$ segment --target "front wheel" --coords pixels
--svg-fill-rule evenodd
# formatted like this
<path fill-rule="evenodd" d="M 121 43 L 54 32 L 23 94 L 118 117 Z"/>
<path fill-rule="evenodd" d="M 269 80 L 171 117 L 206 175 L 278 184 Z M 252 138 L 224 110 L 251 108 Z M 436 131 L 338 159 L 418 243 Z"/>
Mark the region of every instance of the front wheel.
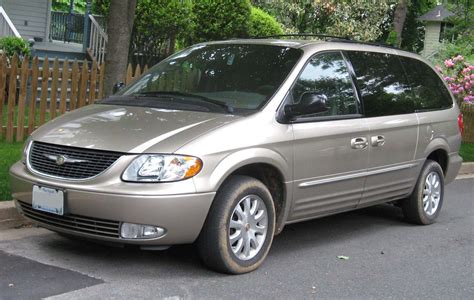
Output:
<path fill-rule="evenodd" d="M 265 258 L 270 248 L 273 239 L 275 224 L 275 211 L 272 197 L 267 187 L 259 180 L 245 176 L 233 176 L 222 185 L 217 194 L 197 243 L 200 255 L 204 263 L 210 268 L 220 272 L 235 274 L 247 273 L 258 268 Z"/>
<path fill-rule="evenodd" d="M 402 202 L 402 208 L 406 219 L 411 222 L 416 224 L 425 225 L 432 224 L 437 217 L 443 204 L 444 192 L 444 176 L 441 166 L 436 162 L 431 160 L 427 160 L 423 167 L 414 190 L 411 196 Z"/>

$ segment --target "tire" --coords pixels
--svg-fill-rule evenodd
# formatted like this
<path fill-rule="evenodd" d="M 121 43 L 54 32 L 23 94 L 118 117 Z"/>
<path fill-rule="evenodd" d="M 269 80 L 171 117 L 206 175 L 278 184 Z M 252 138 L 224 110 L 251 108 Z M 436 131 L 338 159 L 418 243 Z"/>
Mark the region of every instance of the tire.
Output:
<path fill-rule="evenodd" d="M 442 168 L 438 163 L 432 160 L 427 160 L 422 169 L 413 192 L 409 198 L 405 199 L 402 203 L 402 209 L 406 220 L 412 223 L 423 225 L 428 225 L 434 223 L 442 207 L 444 196 L 444 177 Z"/>
<path fill-rule="evenodd" d="M 216 271 L 231 274 L 241 274 L 253 271 L 259 267 L 266 257 L 273 241 L 275 226 L 275 209 L 271 194 L 266 186 L 260 181 L 250 177 L 237 175 L 229 178 L 218 191 L 197 242 L 198 250 L 201 258 L 205 265 Z M 231 223 L 231 217 L 234 222 Z"/>

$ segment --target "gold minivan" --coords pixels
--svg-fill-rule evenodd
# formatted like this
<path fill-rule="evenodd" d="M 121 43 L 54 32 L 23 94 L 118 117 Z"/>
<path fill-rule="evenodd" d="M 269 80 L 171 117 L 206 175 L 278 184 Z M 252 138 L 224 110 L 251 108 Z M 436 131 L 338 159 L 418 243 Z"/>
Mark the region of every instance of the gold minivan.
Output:
<path fill-rule="evenodd" d="M 160 62 L 132 84 L 97 103 L 63 115 L 36 130 L 26 143 L 22 160 L 10 168 L 13 196 L 20 212 L 40 226 L 65 234 L 108 242 L 137 245 L 147 249 L 162 249 L 172 245 L 196 242 L 203 262 L 214 270 L 235 274 L 254 271 L 267 256 L 274 236 L 288 224 L 387 202 L 398 203 L 409 221 L 419 224 L 430 224 L 437 218 L 443 203 L 444 185 L 454 180 L 462 162 L 458 152 L 461 140 L 462 119 L 453 97 L 435 70 L 421 56 L 395 49 L 347 41 L 308 41 L 269 39 L 254 39 L 203 43 L 188 48 Z"/>

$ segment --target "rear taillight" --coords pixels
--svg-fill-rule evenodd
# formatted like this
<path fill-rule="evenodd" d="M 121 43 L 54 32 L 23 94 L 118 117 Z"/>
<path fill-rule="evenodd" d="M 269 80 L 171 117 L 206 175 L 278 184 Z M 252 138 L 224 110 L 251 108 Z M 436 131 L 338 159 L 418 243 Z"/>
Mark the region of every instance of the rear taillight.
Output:
<path fill-rule="evenodd" d="M 458 124 L 459 130 L 461 134 L 462 136 L 464 132 L 464 129 L 463 116 L 461 112 L 458 116 Z"/>

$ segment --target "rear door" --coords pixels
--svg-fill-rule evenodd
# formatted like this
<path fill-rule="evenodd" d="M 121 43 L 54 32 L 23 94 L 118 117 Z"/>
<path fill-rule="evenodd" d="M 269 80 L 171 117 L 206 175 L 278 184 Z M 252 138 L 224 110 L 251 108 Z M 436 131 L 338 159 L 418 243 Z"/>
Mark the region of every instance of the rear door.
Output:
<path fill-rule="evenodd" d="M 369 160 L 367 172 L 367 177 L 363 194 L 358 206 L 361 207 L 400 198 L 409 194 L 417 179 L 415 169 L 416 165 L 415 156 L 418 134 L 418 122 L 414 106 L 413 95 L 398 56 L 384 53 L 353 51 L 346 51 L 347 56 L 350 60 L 357 79 L 357 84 L 362 100 L 365 115 L 369 129 Z"/>
<path fill-rule="evenodd" d="M 340 51 L 317 54 L 311 59 L 303 70 L 290 94 L 292 103 L 298 103 L 304 93 L 316 93 L 326 100 L 327 111 L 314 114 L 306 114 L 291 122 L 294 134 L 294 200 L 289 220 L 299 220 L 355 208 L 362 194 L 368 160 L 368 126 L 362 117 L 360 105 L 345 61 Z"/>

